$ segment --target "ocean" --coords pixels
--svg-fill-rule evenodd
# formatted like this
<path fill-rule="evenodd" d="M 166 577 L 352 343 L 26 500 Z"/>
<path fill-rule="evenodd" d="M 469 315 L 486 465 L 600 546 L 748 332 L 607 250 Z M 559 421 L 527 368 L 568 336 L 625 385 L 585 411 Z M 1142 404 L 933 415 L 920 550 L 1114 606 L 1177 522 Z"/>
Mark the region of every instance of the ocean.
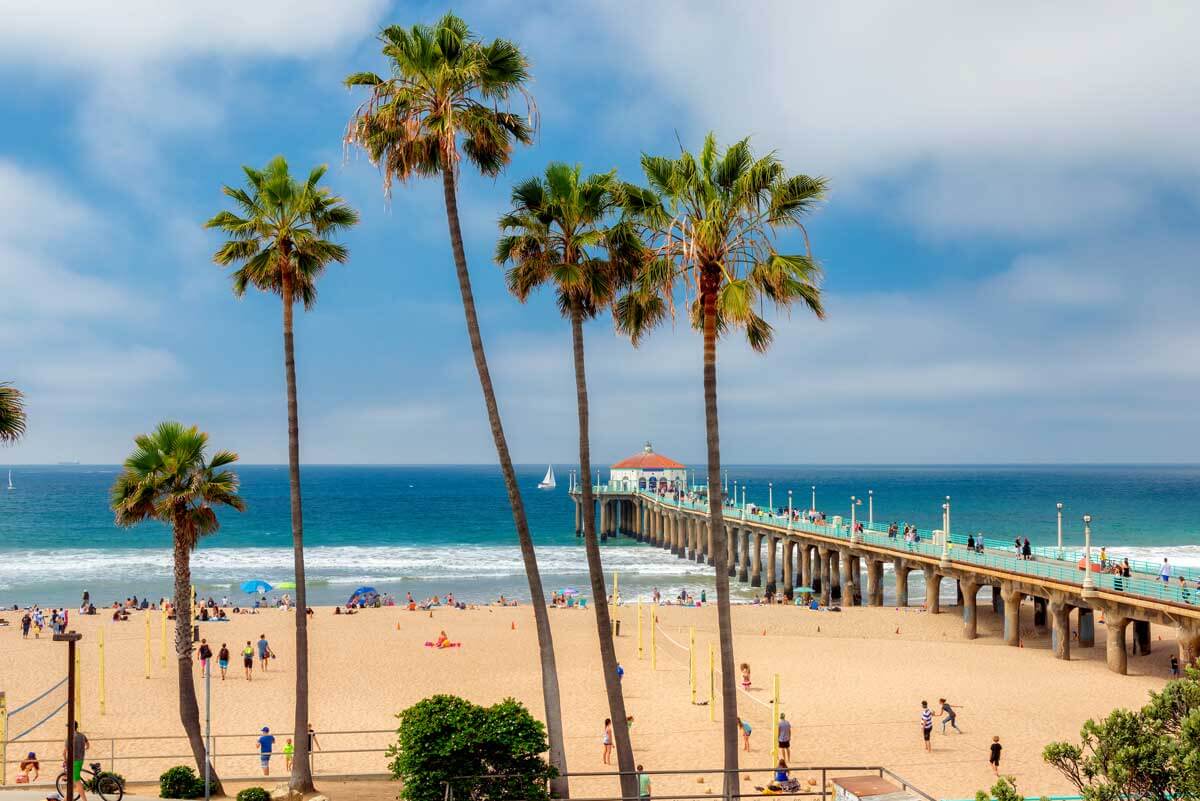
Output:
<path fill-rule="evenodd" d="M 818 509 L 849 516 L 850 498 L 873 491 L 875 519 L 937 527 L 945 496 L 951 496 L 953 529 L 1002 537 L 1027 536 L 1037 545 L 1055 542 L 1055 502 L 1064 502 L 1064 541 L 1082 544 L 1082 514 L 1092 514 L 1093 545 L 1123 555 L 1200 565 L 1200 466 L 728 466 L 729 481 L 747 489 L 746 499 L 766 506 L 772 482 L 774 505 L 786 507 L 789 488 L 797 507 L 807 506 L 815 484 Z M 469 601 L 490 601 L 500 594 L 527 599 L 528 594 L 502 478 L 495 466 L 307 466 L 303 467 L 306 558 L 312 604 L 342 603 L 359 584 L 420 598 L 448 592 Z M 152 522 L 129 530 L 114 527 L 107 496 L 118 466 L 13 466 L 13 491 L 4 490 L 8 467 L 0 467 L 0 604 L 77 605 L 83 590 L 104 604 L 131 595 L 156 599 L 171 592 L 170 530 Z M 287 471 L 283 466 L 238 465 L 247 512 L 220 511 L 221 531 L 203 540 L 192 562 L 201 595 L 246 600 L 237 588 L 243 580 L 285 581 L 292 579 Z M 566 493 L 568 465 L 557 465 L 558 489 L 536 490 L 546 465 L 526 465 L 518 469 L 546 589 L 588 586 L 584 552 L 573 532 L 573 507 Z M 710 570 L 627 538 L 608 541 L 602 551 L 607 573 L 619 572 L 623 598 L 659 587 L 665 594 L 713 588 Z M 867 517 L 866 501 L 857 514 Z"/>

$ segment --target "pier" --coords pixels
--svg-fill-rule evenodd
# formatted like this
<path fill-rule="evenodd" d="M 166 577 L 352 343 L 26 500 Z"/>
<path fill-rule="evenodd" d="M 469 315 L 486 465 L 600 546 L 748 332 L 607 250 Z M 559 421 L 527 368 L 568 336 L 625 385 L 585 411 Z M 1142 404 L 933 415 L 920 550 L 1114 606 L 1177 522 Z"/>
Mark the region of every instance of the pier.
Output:
<path fill-rule="evenodd" d="M 1091 649 L 1095 644 L 1095 614 L 1101 614 L 1107 631 L 1107 665 L 1113 672 L 1127 674 L 1128 639 L 1131 631 L 1135 653 L 1151 653 L 1151 623 L 1177 627 L 1181 665 L 1195 662 L 1200 655 L 1200 571 L 1176 568 L 1171 584 L 1159 580 L 1151 563 L 1131 563 L 1131 578 L 1098 571 L 1089 551 L 1038 547 L 1030 559 L 1017 558 L 1010 543 L 986 540 L 981 551 L 967 548 L 967 536 L 920 529 L 918 542 L 908 542 L 873 521 L 847 521 L 839 516 L 815 521 L 787 509 L 779 513 L 732 499 L 724 505 L 724 536 L 713 536 L 703 486 L 685 492 L 677 481 L 656 482 L 653 490 L 625 478 L 594 486 L 599 538 L 626 536 L 711 567 L 716 548 L 725 547 L 730 577 L 792 601 L 796 587 L 810 588 L 821 604 L 883 606 L 884 564 L 892 565 L 897 606 L 909 605 L 909 575 L 919 570 L 925 581 L 925 608 L 934 615 L 943 612 L 940 591 L 943 582 L 955 581 L 964 639 L 976 639 L 979 592 L 1002 618 L 1005 644 L 1020 647 L 1022 601 L 1032 598 L 1034 627 L 1050 627 L 1052 651 L 1058 659 L 1070 660 L 1072 620 L 1079 637 L 1073 646 Z M 579 485 L 573 480 L 569 494 L 575 505 L 575 530 L 581 533 L 582 501 Z M 1179 574 L 1186 577 L 1188 586 L 1177 584 Z M 949 523 L 949 503 L 943 519 Z"/>

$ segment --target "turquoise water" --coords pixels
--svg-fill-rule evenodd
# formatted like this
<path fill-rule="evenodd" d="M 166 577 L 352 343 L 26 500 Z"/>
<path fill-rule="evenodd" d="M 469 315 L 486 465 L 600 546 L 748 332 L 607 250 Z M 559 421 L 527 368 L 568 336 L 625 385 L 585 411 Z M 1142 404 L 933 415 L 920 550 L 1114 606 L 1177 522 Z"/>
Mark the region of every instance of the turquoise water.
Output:
<path fill-rule="evenodd" d="M 876 521 L 902 521 L 937 527 L 945 495 L 951 496 L 954 529 L 1004 537 L 1029 536 L 1035 544 L 1050 544 L 1055 539 L 1055 502 L 1064 502 L 1065 542 L 1082 542 L 1081 515 L 1091 513 L 1094 545 L 1146 558 L 1169 556 L 1173 562 L 1200 564 L 1200 466 L 729 466 L 729 479 L 747 487 L 747 500 L 766 505 L 771 481 L 775 506 L 786 506 L 789 487 L 797 506 L 807 506 L 815 484 L 819 509 L 848 516 L 851 496 L 873 492 Z M 527 596 L 509 508 L 498 468 L 484 466 L 306 467 L 303 471 L 307 562 L 314 603 L 341 601 L 359 584 L 422 596 L 450 591 L 470 600 L 488 600 L 500 593 Z M 0 468 L 0 603 L 74 604 L 85 589 L 100 602 L 137 593 L 155 598 L 170 591 L 170 531 L 151 523 L 127 531 L 114 527 L 107 503 L 108 490 L 118 471 L 115 466 L 13 466 L 14 491 L 3 490 L 8 468 Z M 252 578 L 276 582 L 290 579 L 290 528 L 286 468 L 273 466 L 241 466 L 242 490 L 250 506 L 245 513 L 223 512 L 221 532 L 204 540 L 194 560 L 195 577 L 205 595 L 238 597 L 231 586 Z M 518 468 L 546 587 L 587 585 L 584 555 L 573 532 L 573 507 L 566 494 L 568 465 L 557 465 L 558 490 L 537 491 L 545 465 Z M 623 539 L 609 542 L 604 553 L 606 569 L 618 571 L 628 592 L 658 586 L 666 592 L 712 585 L 708 570 Z M 867 517 L 866 501 L 857 514 Z"/>

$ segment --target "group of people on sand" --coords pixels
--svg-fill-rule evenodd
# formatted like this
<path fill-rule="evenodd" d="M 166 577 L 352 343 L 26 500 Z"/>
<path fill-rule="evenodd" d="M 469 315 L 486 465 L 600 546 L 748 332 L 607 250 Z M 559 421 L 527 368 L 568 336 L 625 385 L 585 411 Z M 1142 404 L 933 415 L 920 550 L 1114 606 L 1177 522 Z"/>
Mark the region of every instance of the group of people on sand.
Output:
<path fill-rule="evenodd" d="M 255 644 L 248 640 L 240 652 L 246 681 L 251 681 L 256 653 L 259 661 L 259 669 L 264 673 L 268 671 L 270 660 L 275 658 L 264 632 Z M 202 676 L 208 671 L 213 657 L 213 651 L 206 638 L 202 638 L 197 647 L 197 662 Z M 226 679 L 229 666 L 231 653 L 227 643 L 222 643 L 216 655 L 221 681 Z"/>

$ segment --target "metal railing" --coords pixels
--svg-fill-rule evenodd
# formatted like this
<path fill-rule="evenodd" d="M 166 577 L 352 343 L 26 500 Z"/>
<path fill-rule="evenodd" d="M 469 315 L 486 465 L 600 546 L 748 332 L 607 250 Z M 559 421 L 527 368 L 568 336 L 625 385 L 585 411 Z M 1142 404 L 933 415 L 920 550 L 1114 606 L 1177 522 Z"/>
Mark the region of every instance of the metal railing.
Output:
<path fill-rule="evenodd" d="M 1079 559 L 1062 560 L 1046 555 L 1046 548 L 1039 548 L 1032 560 L 1005 553 L 1013 544 L 985 537 L 983 553 L 966 548 L 967 536 L 951 534 L 947 556 L 951 561 L 1074 585 L 1082 585 L 1083 569 L 1076 563 L 1084 557 L 1079 552 Z M 1092 570 L 1092 580 L 1096 589 L 1186 606 L 1200 606 L 1200 588 L 1181 586 L 1156 579 L 1152 570 L 1128 577 Z M 729 504 L 727 508 L 737 513 L 734 519 L 779 529 L 783 532 L 801 532 L 850 542 L 854 541 L 848 523 L 837 527 L 831 523 L 821 525 L 756 507 Z M 943 546 L 933 541 L 941 532 L 917 528 L 918 541 L 909 541 L 888 535 L 888 526 L 861 521 L 862 531 L 857 534 L 857 541 L 893 551 L 899 555 L 913 553 L 940 560 L 943 555 Z M 708 502 L 638 489 L 608 488 L 602 485 L 596 488 L 597 493 L 632 494 L 652 501 L 668 509 L 680 509 L 702 513 L 709 512 Z M 1093 565 L 1098 564 L 1093 553 Z"/>
<path fill-rule="evenodd" d="M 193 765 L 194 758 L 183 734 L 111 737 L 89 736 L 90 745 L 87 761 L 100 763 L 104 770 L 122 774 L 128 782 L 155 782 L 164 770 L 175 765 Z M 379 771 L 365 770 L 366 762 L 349 755 L 364 754 L 385 754 L 394 741 L 395 729 L 320 731 L 317 742 L 323 746 L 345 736 L 357 737 L 387 735 L 387 740 L 377 747 L 319 747 L 310 753 L 314 775 L 328 778 L 346 776 L 389 776 L 381 763 Z M 261 779 L 261 771 L 257 771 L 261 752 L 240 750 L 233 744 L 227 752 L 219 747 L 222 741 L 254 742 L 261 732 L 246 734 L 213 734 L 210 756 L 214 767 L 223 780 Z M 2 757 L 6 765 L 18 767 L 28 751 L 38 752 L 42 769 L 35 786 L 50 786 L 61 769 L 61 749 L 64 741 L 60 738 L 29 739 L 6 743 Z M 283 739 L 294 734 L 277 732 L 276 749 L 272 753 L 272 762 L 284 776 Z M 144 752 L 138 745 L 157 745 L 166 741 L 180 741 L 183 747 L 178 750 L 153 748 Z M 18 752 L 15 758 L 8 758 L 14 747 Z"/>
<path fill-rule="evenodd" d="M 927 801 L 938 801 L 935 797 L 923 791 L 888 768 L 880 766 L 806 766 L 787 766 L 788 773 L 797 781 L 799 789 L 787 792 L 787 796 L 798 796 L 825 799 L 833 798 L 835 793 L 829 789 L 833 780 L 866 773 L 895 782 L 900 790 L 905 790 Z M 656 777 L 689 776 L 723 778 L 728 772 L 736 775 L 768 773 L 773 778 L 764 784 L 773 784 L 775 767 L 741 768 L 731 771 L 716 769 L 644 770 L 635 774 L 652 777 Z M 456 777 L 443 782 L 443 801 L 456 801 L 456 789 L 458 798 L 472 798 L 475 785 L 485 782 L 521 778 L 502 774 L 493 776 L 470 776 Z M 651 797 L 657 801 L 711 801 L 718 794 L 709 787 L 703 793 L 681 794 L 653 792 Z M 569 780 L 608 780 L 617 785 L 623 773 L 618 771 L 599 772 L 570 772 L 561 775 Z M 627 797 L 620 794 L 594 795 L 582 795 L 577 788 L 572 793 L 572 801 L 639 801 L 640 796 Z M 734 792 L 734 798 L 753 798 L 776 797 L 778 792 L 764 792 L 765 786 L 756 792 Z"/>

